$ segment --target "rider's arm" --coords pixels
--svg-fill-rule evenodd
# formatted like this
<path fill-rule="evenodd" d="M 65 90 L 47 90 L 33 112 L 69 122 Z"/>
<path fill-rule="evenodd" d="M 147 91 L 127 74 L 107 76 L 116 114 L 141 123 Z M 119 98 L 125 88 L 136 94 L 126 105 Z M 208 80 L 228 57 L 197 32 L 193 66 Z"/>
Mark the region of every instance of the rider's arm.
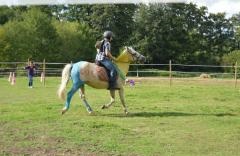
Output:
<path fill-rule="evenodd" d="M 117 59 L 113 56 L 112 55 L 110 49 L 110 45 L 109 43 L 106 47 L 105 51 L 106 57 L 107 55 L 110 59 L 115 60 Z"/>
<path fill-rule="evenodd" d="M 113 56 L 112 55 L 110 51 L 106 51 L 106 54 L 110 59 L 115 60 L 117 59 Z"/>

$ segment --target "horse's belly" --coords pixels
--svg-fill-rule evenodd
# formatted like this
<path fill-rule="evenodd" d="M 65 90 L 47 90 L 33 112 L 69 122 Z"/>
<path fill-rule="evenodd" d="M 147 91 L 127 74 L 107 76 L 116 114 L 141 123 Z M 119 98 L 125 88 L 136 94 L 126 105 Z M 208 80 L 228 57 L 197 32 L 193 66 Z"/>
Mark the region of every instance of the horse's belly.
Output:
<path fill-rule="evenodd" d="M 104 81 L 86 81 L 86 84 L 94 88 L 100 89 L 104 89 L 108 88 L 108 83 Z"/>

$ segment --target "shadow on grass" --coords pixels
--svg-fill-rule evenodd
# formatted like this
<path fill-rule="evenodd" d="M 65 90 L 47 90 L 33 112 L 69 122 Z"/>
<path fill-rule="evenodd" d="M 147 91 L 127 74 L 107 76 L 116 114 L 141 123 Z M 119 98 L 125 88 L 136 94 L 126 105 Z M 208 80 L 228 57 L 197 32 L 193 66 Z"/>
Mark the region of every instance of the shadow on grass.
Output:
<path fill-rule="evenodd" d="M 117 117 L 178 117 L 195 116 L 214 116 L 218 117 L 231 116 L 236 116 L 235 114 L 227 113 L 223 113 L 209 114 L 205 114 L 201 113 L 197 114 L 196 112 L 196 114 L 192 113 L 174 112 L 137 112 L 133 113 L 129 113 L 128 115 L 122 114 L 124 113 L 120 114 L 105 114 L 102 116 Z"/>

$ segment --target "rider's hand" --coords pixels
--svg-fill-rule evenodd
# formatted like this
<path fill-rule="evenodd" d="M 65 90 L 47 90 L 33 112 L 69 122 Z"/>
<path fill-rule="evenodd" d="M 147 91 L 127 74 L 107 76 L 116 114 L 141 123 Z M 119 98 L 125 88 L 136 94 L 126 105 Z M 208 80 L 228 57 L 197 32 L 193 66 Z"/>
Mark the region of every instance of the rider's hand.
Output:
<path fill-rule="evenodd" d="M 112 57 L 112 60 L 115 61 L 116 61 L 116 57 Z"/>

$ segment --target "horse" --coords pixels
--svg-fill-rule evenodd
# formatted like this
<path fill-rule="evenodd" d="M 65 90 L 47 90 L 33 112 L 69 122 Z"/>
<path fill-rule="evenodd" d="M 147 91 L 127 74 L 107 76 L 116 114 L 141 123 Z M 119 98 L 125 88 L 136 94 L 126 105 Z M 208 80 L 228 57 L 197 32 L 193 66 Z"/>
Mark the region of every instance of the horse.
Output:
<path fill-rule="evenodd" d="M 67 95 L 67 99 L 66 99 L 64 108 L 61 110 L 63 115 L 69 108 L 72 97 L 78 89 L 80 89 L 79 94 L 81 99 L 89 114 L 94 113 L 91 107 L 88 103 L 86 99 L 84 85 L 85 84 L 97 89 L 108 89 L 108 79 L 107 72 L 104 68 L 99 66 L 94 63 L 92 63 L 85 61 L 81 61 L 73 64 L 67 64 L 63 69 L 62 74 L 61 83 L 58 90 L 58 95 L 61 99 L 65 100 L 65 95 L 64 93 L 67 85 L 70 78 L 71 77 L 73 83 L 72 88 L 68 91 Z M 139 63 L 144 63 L 146 60 L 145 56 L 142 55 L 136 51 L 131 47 L 125 47 L 123 51 L 116 59 L 114 64 L 118 72 L 118 76 L 116 81 L 116 85 L 118 89 L 121 103 L 125 114 L 129 114 L 125 103 L 123 84 L 124 85 L 126 80 L 126 76 L 128 72 L 130 63 L 134 62 Z M 115 101 L 115 90 L 110 90 L 110 103 L 102 105 L 102 109 L 106 109 L 110 107 Z"/>

